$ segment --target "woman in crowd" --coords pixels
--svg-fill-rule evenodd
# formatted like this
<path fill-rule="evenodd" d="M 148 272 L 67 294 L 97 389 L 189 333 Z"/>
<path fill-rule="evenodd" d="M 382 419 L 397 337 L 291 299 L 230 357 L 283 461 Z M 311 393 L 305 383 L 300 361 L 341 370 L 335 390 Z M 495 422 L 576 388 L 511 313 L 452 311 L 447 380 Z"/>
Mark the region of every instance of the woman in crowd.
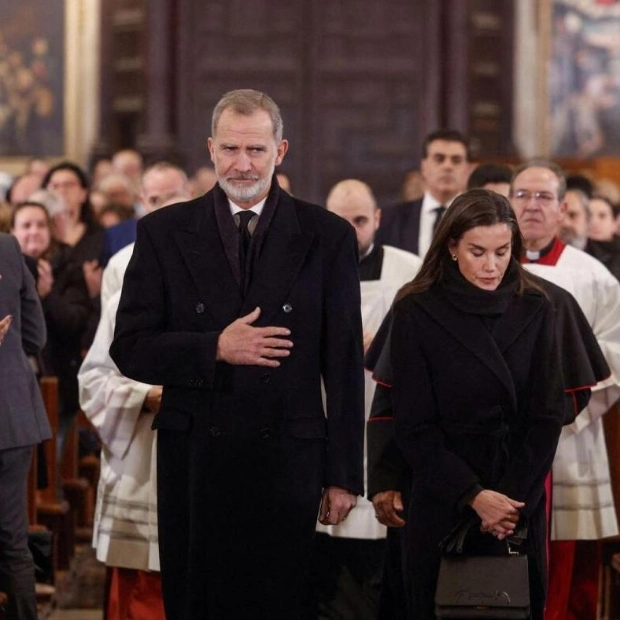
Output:
<path fill-rule="evenodd" d="M 616 278 L 620 280 L 620 238 L 615 235 L 616 224 L 613 205 L 608 199 L 600 196 L 594 196 L 589 203 L 590 214 L 589 233 L 589 238 L 586 251 L 603 263 Z"/>
<path fill-rule="evenodd" d="M 65 206 L 64 213 L 54 218 L 54 235 L 57 240 L 67 245 L 70 249 L 67 254 L 67 259 L 81 267 L 83 271 L 83 276 L 93 304 L 93 316 L 82 346 L 86 349 L 92 341 L 99 317 L 99 297 L 101 285 L 101 270 L 98 263 L 103 247 L 103 231 L 95 222 L 89 200 L 89 184 L 87 175 L 79 166 L 70 162 L 62 162 L 51 168 L 43 179 L 42 187 L 55 193 L 62 198 Z"/>
<path fill-rule="evenodd" d="M 505 539 L 525 525 L 528 533 L 524 548 L 529 560 L 532 618 L 542 620 L 545 595 L 545 479 L 550 469 L 564 418 L 562 380 L 558 364 L 553 308 L 536 279 L 520 267 L 521 239 L 515 216 L 506 198 L 485 190 L 472 190 L 458 197 L 444 216 L 418 276 L 401 290 L 395 303 L 391 347 L 393 374 L 393 400 L 397 442 L 412 471 L 405 554 L 412 619 L 434 619 L 434 597 L 440 561 L 440 542 L 461 522 L 477 515 L 479 525 L 469 542 L 478 552 L 504 551 Z"/>
<path fill-rule="evenodd" d="M 36 202 L 25 202 L 16 206 L 11 219 L 11 232 L 16 238 L 28 265 L 35 278 L 37 290 L 42 303 L 48 332 L 48 341 L 40 360 L 40 373 L 46 375 L 58 376 L 59 404 L 58 458 L 61 458 L 64 438 L 79 408 L 77 374 L 82 358 L 83 339 L 93 312 L 93 306 L 80 264 L 73 261 L 70 247 L 53 239 L 51 219 L 45 206 Z"/>

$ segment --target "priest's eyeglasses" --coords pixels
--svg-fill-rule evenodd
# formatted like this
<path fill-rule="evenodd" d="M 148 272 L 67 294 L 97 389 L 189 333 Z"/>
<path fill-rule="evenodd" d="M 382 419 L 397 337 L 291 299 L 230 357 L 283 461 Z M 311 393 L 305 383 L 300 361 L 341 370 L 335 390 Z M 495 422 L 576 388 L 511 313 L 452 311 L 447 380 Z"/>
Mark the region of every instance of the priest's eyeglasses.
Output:
<path fill-rule="evenodd" d="M 513 198 L 516 201 L 525 203 L 529 203 L 532 199 L 536 202 L 545 206 L 549 205 L 556 200 L 556 197 L 553 193 L 545 191 L 536 191 L 534 192 L 522 189 L 515 192 Z"/>

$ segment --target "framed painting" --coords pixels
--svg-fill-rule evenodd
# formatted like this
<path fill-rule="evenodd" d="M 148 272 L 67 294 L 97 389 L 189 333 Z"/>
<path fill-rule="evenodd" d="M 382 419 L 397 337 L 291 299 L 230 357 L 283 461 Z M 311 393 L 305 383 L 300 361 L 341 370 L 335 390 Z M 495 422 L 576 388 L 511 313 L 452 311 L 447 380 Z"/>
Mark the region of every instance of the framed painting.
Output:
<path fill-rule="evenodd" d="M 28 159 L 34 156 L 54 160 L 69 158 L 84 166 L 98 131 L 99 56 L 100 48 L 100 0 L 2 0 L 3 13 L 0 25 L 0 171 L 15 175 L 22 173 Z"/>
<path fill-rule="evenodd" d="M 545 82 L 546 92 L 549 145 L 549 152 L 554 157 L 589 158 L 620 155 L 620 36 L 620 0 L 546 0 L 543 19 L 548 20 L 550 35 L 547 52 L 548 63 Z"/>
<path fill-rule="evenodd" d="M 3 18 L 0 24 L 0 157 L 52 157 L 64 154 L 64 104 L 65 58 L 64 50 L 65 22 L 64 0 L 3 0 Z"/>

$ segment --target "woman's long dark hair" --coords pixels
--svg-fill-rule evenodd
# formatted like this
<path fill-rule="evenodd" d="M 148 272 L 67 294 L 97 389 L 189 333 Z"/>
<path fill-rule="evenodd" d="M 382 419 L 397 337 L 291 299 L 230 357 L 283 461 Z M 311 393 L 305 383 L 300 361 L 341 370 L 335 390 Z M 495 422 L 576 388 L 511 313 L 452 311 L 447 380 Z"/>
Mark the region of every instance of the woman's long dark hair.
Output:
<path fill-rule="evenodd" d="M 493 191 L 481 189 L 472 189 L 458 196 L 453 202 L 441 220 L 420 271 L 412 281 L 402 287 L 397 296 L 398 300 L 408 295 L 428 290 L 433 284 L 443 279 L 444 260 L 449 254 L 449 246 L 451 242 L 456 243 L 468 230 L 482 226 L 492 226 L 498 224 L 506 224 L 512 232 L 511 253 L 519 275 L 519 284 L 518 293 L 521 294 L 528 288 L 543 292 L 540 287 L 520 264 L 519 260 L 523 250 L 523 243 L 517 220 L 508 200 L 503 196 Z"/>

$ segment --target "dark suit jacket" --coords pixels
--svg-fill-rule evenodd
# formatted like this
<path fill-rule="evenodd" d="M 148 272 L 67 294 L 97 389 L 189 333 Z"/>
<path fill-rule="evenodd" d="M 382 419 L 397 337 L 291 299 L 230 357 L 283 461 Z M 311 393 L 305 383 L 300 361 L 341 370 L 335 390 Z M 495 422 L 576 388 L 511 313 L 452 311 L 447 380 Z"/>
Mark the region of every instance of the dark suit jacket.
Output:
<path fill-rule="evenodd" d="M 294 199 L 273 184 L 262 218 L 273 203 L 276 207 L 267 232 L 261 237 L 256 230 L 252 243 L 260 247 L 247 297 L 243 300 L 238 280 L 237 234 L 225 195 L 218 186 L 201 198 L 156 212 L 140 220 L 134 253 L 126 273 L 111 353 L 123 374 L 140 381 L 164 385 L 163 401 L 154 425 L 158 429 L 160 542 L 167 615 L 178 618 L 225 617 L 301 618 L 302 589 L 322 486 L 337 486 L 362 493 L 363 399 L 362 346 L 356 241 L 353 229 L 344 221 L 318 207 Z M 278 369 L 230 365 L 215 361 L 219 333 L 234 320 L 258 307 L 263 311 L 256 325 L 288 326 L 295 347 Z M 321 397 L 321 375 L 324 379 L 327 402 L 326 420 Z"/>
<path fill-rule="evenodd" d="M 407 528 L 407 559 L 413 595 L 413 618 L 432 618 L 434 589 L 439 563 L 439 543 L 471 509 L 462 507 L 467 497 L 479 487 L 496 490 L 525 503 L 521 513 L 529 528 L 527 550 L 530 560 L 532 604 L 542 609 L 546 566 L 544 481 L 551 466 L 564 418 L 564 400 L 553 304 L 535 290 L 515 297 L 504 314 L 494 322 L 493 336 L 480 317 L 457 310 L 435 287 L 426 292 L 406 297 L 395 305 L 391 350 L 394 379 L 393 391 L 396 440 L 410 468 L 412 479 Z M 497 542 L 487 533 L 481 541 L 490 550 Z"/>
<path fill-rule="evenodd" d="M 419 199 L 414 201 L 387 207 L 382 209 L 380 227 L 377 232 L 376 243 L 390 245 L 413 253 L 417 255 L 419 250 L 420 217 L 423 199 Z"/>
<path fill-rule="evenodd" d="M 0 450 L 33 445 L 51 437 L 51 431 L 34 371 L 26 357 L 25 350 L 32 352 L 40 351 L 44 344 L 46 336 L 45 321 L 32 276 L 26 266 L 15 238 L 0 232 L 0 319 L 12 314 L 13 320 L 0 348 Z"/>

